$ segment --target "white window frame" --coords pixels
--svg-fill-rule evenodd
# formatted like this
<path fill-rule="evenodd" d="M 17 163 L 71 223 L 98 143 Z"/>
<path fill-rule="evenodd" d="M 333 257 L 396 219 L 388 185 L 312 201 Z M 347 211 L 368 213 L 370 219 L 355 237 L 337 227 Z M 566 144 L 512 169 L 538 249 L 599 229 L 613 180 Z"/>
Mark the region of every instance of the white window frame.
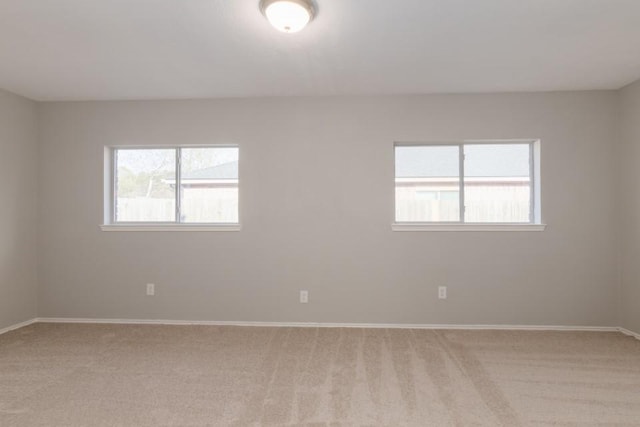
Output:
<path fill-rule="evenodd" d="M 237 223 L 186 223 L 180 222 L 181 181 L 181 150 L 191 148 L 237 148 L 239 153 L 238 180 L 238 194 L 240 195 L 240 146 L 231 144 L 219 144 L 215 145 L 147 145 L 105 146 L 104 151 L 104 187 L 103 222 L 100 226 L 102 231 L 131 231 L 135 232 L 156 231 L 241 231 L 240 216 L 240 196 L 238 201 L 238 213 L 239 217 Z M 176 220 L 171 222 L 130 222 L 116 221 L 116 151 L 121 150 L 152 150 L 155 149 L 176 150 L 176 188 L 175 192 L 176 202 Z"/>
<path fill-rule="evenodd" d="M 394 184 L 393 188 L 394 194 L 392 231 L 472 231 L 476 232 L 485 231 L 544 231 L 546 227 L 542 220 L 541 199 L 540 152 L 540 139 L 510 139 L 508 140 L 469 140 L 441 142 L 394 142 L 393 147 L 394 171 Z M 529 145 L 531 194 L 530 209 L 530 222 L 506 223 L 483 222 L 477 223 L 464 221 L 465 200 L 464 195 L 464 145 L 479 145 L 481 144 L 494 145 L 502 144 L 509 145 Z M 396 148 L 404 146 L 429 147 L 455 146 L 459 147 L 459 181 L 460 215 L 458 221 L 444 222 L 396 222 L 396 181 L 395 162 Z"/>

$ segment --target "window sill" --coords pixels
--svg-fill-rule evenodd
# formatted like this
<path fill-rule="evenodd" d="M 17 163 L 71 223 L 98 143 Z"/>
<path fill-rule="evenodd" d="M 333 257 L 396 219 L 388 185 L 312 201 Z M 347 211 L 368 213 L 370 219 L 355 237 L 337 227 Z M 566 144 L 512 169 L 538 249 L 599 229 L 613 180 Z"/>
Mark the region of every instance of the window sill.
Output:
<path fill-rule="evenodd" d="M 419 223 L 392 223 L 392 231 L 401 232 L 409 232 L 413 231 L 428 232 L 506 232 L 533 232 L 544 231 L 546 228 L 546 224 L 503 224 L 499 223 L 493 224 L 461 224 L 457 223 L 449 224 Z"/>
<path fill-rule="evenodd" d="M 220 232 L 241 231 L 241 224 L 217 224 L 207 225 L 169 224 L 156 225 L 152 224 L 104 224 L 99 227 L 104 232 Z"/>

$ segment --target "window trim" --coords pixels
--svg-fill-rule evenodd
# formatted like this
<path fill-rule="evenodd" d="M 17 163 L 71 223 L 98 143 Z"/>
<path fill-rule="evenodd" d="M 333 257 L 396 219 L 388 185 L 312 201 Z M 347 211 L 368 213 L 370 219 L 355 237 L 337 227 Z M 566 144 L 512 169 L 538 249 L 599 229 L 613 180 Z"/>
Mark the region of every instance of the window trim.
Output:
<path fill-rule="evenodd" d="M 240 196 L 238 200 L 238 222 L 232 223 L 185 223 L 179 222 L 181 211 L 181 150 L 192 148 L 238 148 L 238 195 L 240 195 L 240 146 L 236 144 L 201 144 L 169 145 L 155 144 L 153 145 L 112 145 L 104 147 L 104 176 L 103 221 L 99 228 L 103 231 L 131 231 L 135 232 L 148 231 L 220 231 L 224 232 L 241 230 L 241 223 L 240 219 L 241 205 Z M 170 149 L 175 150 L 176 164 L 175 168 L 176 178 L 176 189 L 175 193 L 176 201 L 175 221 L 163 222 L 146 222 L 116 221 L 116 151 L 129 149 L 136 150 Z"/>
<path fill-rule="evenodd" d="M 394 194 L 392 231 L 471 231 L 475 232 L 488 231 L 542 231 L 546 230 L 546 224 L 542 221 L 541 208 L 540 151 L 540 139 L 493 139 L 446 141 L 434 141 L 430 142 L 420 141 L 396 141 L 393 145 L 394 173 L 394 184 L 393 188 Z M 465 209 L 464 196 L 465 179 L 464 172 L 464 145 L 480 145 L 482 144 L 493 145 L 529 145 L 529 172 L 531 185 L 530 192 L 530 207 L 529 222 L 498 223 L 486 222 L 478 223 L 464 222 Z M 458 221 L 428 221 L 418 222 L 396 221 L 396 147 L 428 146 L 434 147 L 453 146 L 459 147 L 458 157 L 459 163 L 459 194 L 460 212 Z"/>
<path fill-rule="evenodd" d="M 392 231 L 399 232 L 415 231 L 432 232 L 438 232 L 442 231 L 453 232 L 494 232 L 498 231 L 527 232 L 544 231 L 546 228 L 546 224 L 530 223 L 447 223 L 423 222 L 419 223 L 411 222 L 394 222 L 392 225 Z"/>
<path fill-rule="evenodd" d="M 216 232 L 220 232 L 241 231 L 241 224 L 237 223 L 226 224 L 220 223 L 209 225 L 201 225 L 166 223 L 156 223 L 152 224 L 148 223 L 134 224 L 119 224 L 101 224 L 100 229 L 105 232 L 120 232 L 118 231 L 133 232 L 180 231 Z"/>

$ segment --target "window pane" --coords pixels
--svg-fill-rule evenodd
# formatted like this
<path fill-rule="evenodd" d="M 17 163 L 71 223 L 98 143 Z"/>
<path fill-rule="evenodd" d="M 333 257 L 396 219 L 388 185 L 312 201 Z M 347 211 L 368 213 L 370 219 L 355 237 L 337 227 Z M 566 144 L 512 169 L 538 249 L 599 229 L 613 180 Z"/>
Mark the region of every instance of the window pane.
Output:
<path fill-rule="evenodd" d="M 238 159 L 239 151 L 237 147 L 227 147 L 223 148 L 182 148 L 181 167 L 181 221 L 187 223 L 238 223 Z"/>
<path fill-rule="evenodd" d="M 459 146 L 396 146 L 395 151 L 395 192 L 396 222 L 433 222 L 460 221 L 459 194 Z"/>
<path fill-rule="evenodd" d="M 464 146 L 465 156 L 465 176 L 464 180 L 465 210 L 465 222 L 500 222 L 509 223 L 530 221 L 531 185 L 529 160 L 530 154 L 530 144 L 477 144 Z"/>
<path fill-rule="evenodd" d="M 115 221 L 120 222 L 175 222 L 175 179 L 176 149 L 119 149 L 115 152 L 116 169 L 115 192 L 116 198 Z"/>

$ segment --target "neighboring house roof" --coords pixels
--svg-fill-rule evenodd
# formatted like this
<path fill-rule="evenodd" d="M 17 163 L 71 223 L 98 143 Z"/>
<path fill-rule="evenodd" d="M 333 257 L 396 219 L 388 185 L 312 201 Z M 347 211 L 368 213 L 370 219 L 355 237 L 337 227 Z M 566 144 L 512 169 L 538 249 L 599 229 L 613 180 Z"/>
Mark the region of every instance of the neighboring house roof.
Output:
<path fill-rule="evenodd" d="M 410 147 L 396 147 L 396 178 L 458 177 L 459 170 L 458 157 L 456 152 L 452 151 L 452 147 L 426 147 L 422 146 Z M 529 158 L 522 146 L 509 148 L 505 147 L 500 150 L 499 156 L 489 150 L 475 150 L 471 147 L 466 149 L 465 175 L 469 177 L 524 177 L 529 176 Z M 434 151 L 434 149 L 443 148 L 440 152 Z"/>
<path fill-rule="evenodd" d="M 238 179 L 238 161 L 233 161 L 231 162 L 225 163 L 211 167 L 183 173 L 181 179 L 183 182 L 189 180 L 210 180 L 233 179 Z"/>
<path fill-rule="evenodd" d="M 413 150 L 396 150 L 396 177 L 400 178 L 423 177 L 458 177 L 458 157 L 442 155 L 434 156 L 424 151 Z M 515 150 L 502 150 L 499 157 L 494 156 L 491 152 L 480 150 L 473 153 L 473 161 L 468 161 L 465 165 L 465 175 L 476 177 L 516 177 L 529 175 L 529 169 L 528 158 Z M 213 180 L 238 179 L 239 164 L 237 160 L 210 167 L 183 173 L 181 181 L 198 180 Z"/>

